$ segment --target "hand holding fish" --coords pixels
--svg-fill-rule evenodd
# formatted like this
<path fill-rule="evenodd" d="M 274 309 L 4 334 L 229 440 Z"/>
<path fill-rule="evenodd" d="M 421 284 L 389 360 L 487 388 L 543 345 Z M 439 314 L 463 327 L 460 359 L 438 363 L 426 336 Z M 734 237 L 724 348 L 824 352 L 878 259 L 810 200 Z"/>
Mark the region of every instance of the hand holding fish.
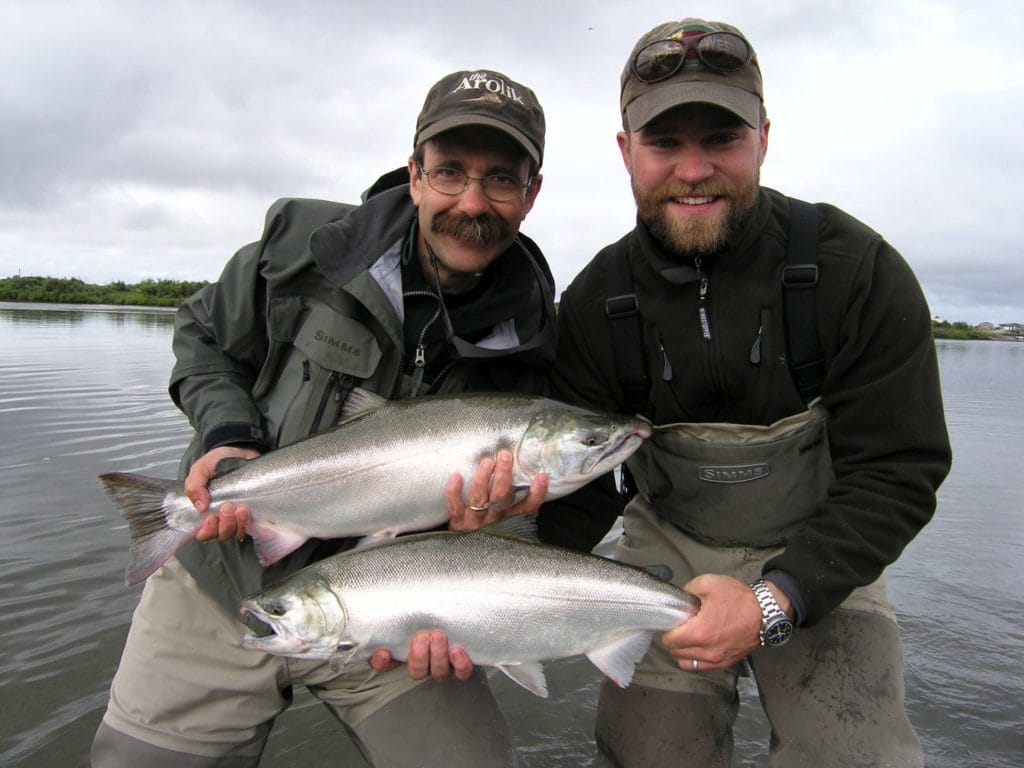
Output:
<path fill-rule="evenodd" d="M 220 446 L 209 451 L 193 463 L 184 482 L 184 492 L 199 513 L 204 513 L 209 508 L 211 500 L 208 485 L 217 474 L 217 467 L 223 460 L 230 459 L 252 460 L 262 455 L 258 450 L 235 446 Z M 216 512 L 205 516 L 195 534 L 197 540 L 206 541 L 216 538 L 222 541 L 227 541 L 233 538 L 241 539 L 245 536 L 246 527 L 251 520 L 251 511 L 248 505 L 226 502 L 219 505 Z"/>
<path fill-rule="evenodd" d="M 409 642 L 408 656 L 405 662 L 409 676 L 415 680 L 421 680 L 429 676 L 438 681 L 453 676 L 459 680 L 467 680 L 472 676 L 474 665 L 465 649 L 456 645 L 449 648 L 447 636 L 442 630 L 416 632 Z M 376 650 L 370 660 L 371 667 L 379 674 L 400 666 L 403 662 L 395 661 L 387 649 L 382 648 Z"/>
<path fill-rule="evenodd" d="M 683 670 L 694 671 L 693 661 L 697 661 L 699 672 L 728 668 L 740 663 L 750 653 L 760 647 L 759 634 L 762 622 L 761 610 L 750 587 L 742 581 L 728 576 L 713 574 L 703 574 L 692 580 L 683 588 L 700 599 L 700 609 L 693 618 L 663 634 L 661 641 Z M 790 602 L 781 590 L 773 589 L 780 605 L 788 614 L 791 610 Z"/>
<path fill-rule="evenodd" d="M 534 475 L 527 495 L 517 501 L 513 491 L 514 457 L 510 450 L 500 450 L 495 458 L 485 457 L 478 465 L 471 479 L 467 495 L 468 505 L 463 496 L 464 479 L 457 473 L 451 476 L 446 487 L 445 501 L 449 516 L 449 529 L 454 530 L 474 530 L 510 516 L 520 514 L 536 514 L 547 492 L 548 476 L 542 472 Z"/>

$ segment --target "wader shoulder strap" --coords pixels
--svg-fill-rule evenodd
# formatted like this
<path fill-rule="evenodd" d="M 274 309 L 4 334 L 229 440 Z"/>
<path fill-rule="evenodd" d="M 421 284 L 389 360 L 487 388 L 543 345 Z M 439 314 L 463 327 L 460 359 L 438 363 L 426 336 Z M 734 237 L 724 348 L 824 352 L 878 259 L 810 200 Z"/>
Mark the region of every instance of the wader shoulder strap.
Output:
<path fill-rule="evenodd" d="M 629 234 L 614 244 L 612 258 L 606 274 L 606 299 L 605 306 L 610 328 L 616 373 L 624 392 L 626 410 L 630 413 L 648 414 L 650 385 L 645 358 L 641 317 L 629 265 Z"/>
<path fill-rule="evenodd" d="M 819 395 L 825 373 L 824 357 L 821 349 L 817 326 L 816 301 L 816 288 L 818 281 L 817 249 L 818 239 L 818 215 L 815 205 L 789 197 L 790 222 L 786 261 L 782 277 L 788 355 L 791 375 L 803 401 L 808 404 Z"/>
<path fill-rule="evenodd" d="M 813 204 L 789 197 L 790 221 L 786 258 L 782 281 L 787 350 L 791 373 L 801 398 L 808 404 L 819 395 L 825 373 L 825 364 L 818 334 L 816 306 L 818 226 L 818 212 Z M 609 319 L 616 373 L 624 392 L 626 409 L 631 413 L 650 414 L 650 384 L 645 356 L 640 312 L 629 266 L 628 235 L 613 245 L 613 256 L 607 272 L 606 314 Z"/>

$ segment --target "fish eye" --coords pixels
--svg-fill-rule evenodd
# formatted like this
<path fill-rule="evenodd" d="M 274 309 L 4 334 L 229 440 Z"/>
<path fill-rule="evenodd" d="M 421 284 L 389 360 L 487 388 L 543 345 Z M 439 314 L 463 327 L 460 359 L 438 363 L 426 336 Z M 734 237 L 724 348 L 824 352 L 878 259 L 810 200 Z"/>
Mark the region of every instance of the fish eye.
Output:
<path fill-rule="evenodd" d="M 275 599 L 270 601 L 265 605 L 268 613 L 275 616 L 284 616 L 287 612 L 288 608 L 285 602 L 279 599 Z"/>

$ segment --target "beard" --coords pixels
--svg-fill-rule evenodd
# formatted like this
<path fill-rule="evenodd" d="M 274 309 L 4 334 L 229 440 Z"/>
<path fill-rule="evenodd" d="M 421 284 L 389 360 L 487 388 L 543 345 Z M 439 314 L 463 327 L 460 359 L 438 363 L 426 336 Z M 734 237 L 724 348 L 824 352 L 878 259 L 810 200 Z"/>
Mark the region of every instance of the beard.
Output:
<path fill-rule="evenodd" d="M 695 258 L 712 255 L 724 250 L 751 217 L 757 198 L 759 187 L 759 168 L 751 180 L 736 185 L 713 181 L 694 185 L 670 183 L 652 190 L 639 189 L 635 180 L 631 182 L 639 216 L 657 241 L 670 252 L 677 256 Z M 707 217 L 671 217 L 665 209 L 666 202 L 687 197 L 714 197 L 724 200 L 728 206 L 721 216 Z"/>
<path fill-rule="evenodd" d="M 483 215 L 476 217 L 444 212 L 434 217 L 431 224 L 431 230 L 436 234 L 449 236 L 459 241 L 471 243 L 478 246 L 484 246 L 505 241 L 512 241 L 513 233 L 511 225 L 503 219 L 494 215 Z"/>

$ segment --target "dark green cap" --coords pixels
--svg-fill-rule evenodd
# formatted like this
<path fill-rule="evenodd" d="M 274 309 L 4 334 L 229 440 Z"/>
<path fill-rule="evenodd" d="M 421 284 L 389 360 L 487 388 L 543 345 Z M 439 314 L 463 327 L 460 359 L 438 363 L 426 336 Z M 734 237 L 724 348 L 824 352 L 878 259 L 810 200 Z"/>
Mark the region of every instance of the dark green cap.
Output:
<path fill-rule="evenodd" d="M 484 126 L 502 131 L 522 146 L 539 168 L 542 163 L 545 137 L 545 122 L 543 110 L 533 91 L 498 72 L 487 70 L 472 70 L 451 73 L 440 80 L 430 89 L 418 118 L 414 140 L 414 148 L 446 131 L 465 126 Z"/>
<path fill-rule="evenodd" d="M 758 128 L 760 121 L 760 112 L 763 101 L 763 86 L 761 74 L 753 48 L 742 33 L 735 27 L 724 23 L 693 18 L 688 18 L 680 21 L 668 22 L 653 28 L 637 42 L 629 56 L 621 76 L 621 90 L 620 105 L 624 129 L 631 131 L 637 131 L 660 114 L 676 107 L 691 103 L 705 103 L 720 107 L 736 115 L 751 127 Z M 633 63 L 638 53 L 652 43 L 664 40 L 678 40 L 711 32 L 727 32 L 740 36 L 749 47 L 752 57 L 747 65 L 735 72 L 720 72 L 704 66 L 696 59 L 689 60 L 672 76 L 654 83 L 646 83 L 637 79 L 633 71 Z"/>

